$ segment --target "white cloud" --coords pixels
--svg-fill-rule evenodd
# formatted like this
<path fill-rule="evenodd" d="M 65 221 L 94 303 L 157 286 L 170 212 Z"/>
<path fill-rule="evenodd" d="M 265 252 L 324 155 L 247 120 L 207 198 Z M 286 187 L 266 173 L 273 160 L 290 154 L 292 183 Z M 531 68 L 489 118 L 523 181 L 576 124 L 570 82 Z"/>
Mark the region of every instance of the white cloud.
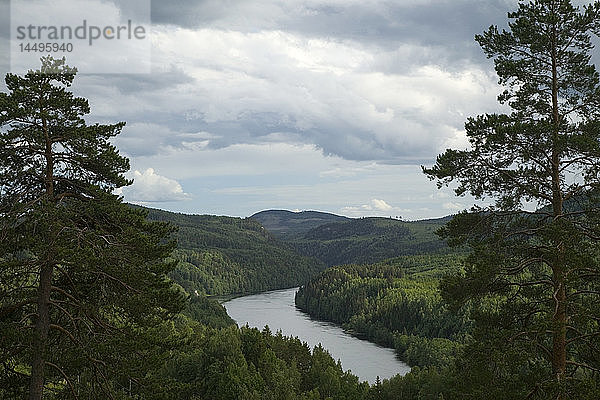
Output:
<path fill-rule="evenodd" d="M 464 204 L 456 202 L 446 202 L 443 204 L 443 208 L 446 210 L 448 210 L 454 212 L 461 211 L 469 207 Z"/>
<path fill-rule="evenodd" d="M 414 210 L 398 207 L 393 207 L 384 200 L 378 199 L 372 199 L 368 204 L 364 204 L 360 206 L 349 206 L 343 207 L 340 211 L 344 214 L 352 217 L 373 216 L 386 216 L 399 217 L 406 213 L 412 214 Z"/>
<path fill-rule="evenodd" d="M 138 203 L 167 202 L 174 202 L 188 200 L 192 197 L 184 192 L 182 186 L 176 181 L 160 175 L 156 174 L 153 168 L 149 168 L 142 172 L 137 170 L 133 172 L 133 176 L 134 182 L 131 186 L 123 188 L 119 194 L 123 194 L 126 201 Z"/>
<path fill-rule="evenodd" d="M 374 198 L 371 202 L 374 208 L 378 210 L 385 211 L 390 211 L 394 209 L 393 207 L 383 200 L 375 199 Z"/>
<path fill-rule="evenodd" d="M 346 159 L 412 163 L 433 159 L 445 147 L 465 144 L 463 127 L 466 116 L 487 111 L 496 111 L 496 77 L 476 64 L 467 65 L 458 72 L 432 62 L 403 56 L 390 60 L 390 50 L 376 45 L 369 45 L 353 40 L 313 36 L 279 30 L 264 30 L 252 32 L 207 28 L 193 30 L 160 25 L 155 27 L 153 59 L 156 71 L 171 71 L 177 80 L 165 73 L 165 80 L 174 79 L 174 85 L 163 85 L 160 80 L 132 83 L 120 77 L 119 86 L 138 85 L 143 91 L 111 90 L 106 78 L 83 77 L 86 97 L 91 93 L 98 93 L 98 98 L 92 100 L 95 112 L 110 120 L 126 120 L 129 125 L 125 130 L 121 142 L 130 155 L 159 154 L 164 146 L 183 148 L 190 132 L 209 132 L 215 136 L 207 144 L 213 149 L 239 144 L 284 143 L 296 142 L 316 146 L 326 154 L 334 154 Z M 420 44 L 403 44 L 399 45 L 411 48 L 410 53 L 432 51 Z"/>

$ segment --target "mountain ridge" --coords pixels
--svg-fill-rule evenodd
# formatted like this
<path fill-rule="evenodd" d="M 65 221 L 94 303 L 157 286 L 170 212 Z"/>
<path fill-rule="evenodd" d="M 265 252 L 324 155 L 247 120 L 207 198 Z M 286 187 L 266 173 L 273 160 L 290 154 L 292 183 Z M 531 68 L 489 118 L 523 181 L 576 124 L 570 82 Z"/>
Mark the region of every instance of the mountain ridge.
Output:
<path fill-rule="evenodd" d="M 204 293 L 210 295 L 222 295 L 258 292 L 299 286 L 326 267 L 317 259 L 298 254 L 292 246 L 279 240 L 255 220 L 247 218 L 179 213 L 139 206 L 132 206 L 144 209 L 149 220 L 167 222 L 179 228 L 172 237 L 177 240 L 177 247 L 172 256 L 179 262 L 170 277 L 189 293 Z"/>
<path fill-rule="evenodd" d="M 270 232 L 275 236 L 282 240 L 297 239 L 310 230 L 326 223 L 346 221 L 352 220 L 350 218 L 330 213 L 310 210 L 297 212 L 286 210 L 265 210 L 256 213 L 249 217 L 259 222 Z"/>
<path fill-rule="evenodd" d="M 396 257 L 409 255 L 446 253 L 450 251 L 445 242 L 434 233 L 453 217 L 452 216 L 414 221 L 404 221 L 392 218 L 376 217 L 349 218 L 334 214 L 314 211 L 295 212 L 284 210 L 266 210 L 249 217 L 258 221 L 277 238 L 292 246 L 297 252 L 305 256 L 317 258 L 329 266 L 357 263 L 373 263 Z"/>

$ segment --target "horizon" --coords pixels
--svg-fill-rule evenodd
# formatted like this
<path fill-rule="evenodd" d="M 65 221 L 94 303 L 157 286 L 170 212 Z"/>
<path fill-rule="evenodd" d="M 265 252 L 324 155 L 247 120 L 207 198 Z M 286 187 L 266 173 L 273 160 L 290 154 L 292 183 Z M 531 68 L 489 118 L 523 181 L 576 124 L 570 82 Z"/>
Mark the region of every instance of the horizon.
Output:
<path fill-rule="evenodd" d="M 135 183 L 118 191 L 127 202 L 144 204 L 174 212 L 245 216 L 264 209 L 314 209 L 349 217 L 377 217 L 400 216 L 408 220 L 439 218 L 470 208 L 476 202 L 470 197 L 456 197 L 451 188 L 438 189 L 421 171 L 421 165 L 430 166 L 445 148 L 468 149 L 464 123 L 469 116 L 504 110 L 495 99 L 501 91 L 492 62 L 487 59 L 473 38 L 491 25 L 506 26 L 506 12 L 517 4 L 511 0 L 404 1 L 393 3 L 382 0 L 369 2 L 329 0 L 256 0 L 225 5 L 213 0 L 187 0 L 173 4 L 152 1 L 149 34 L 152 40 L 150 73 L 79 73 L 72 87 L 74 94 L 90 100 L 89 123 L 128 123 L 113 144 L 132 162 L 127 177 Z M 79 3 L 96 14 L 89 22 L 102 27 L 116 15 L 131 13 L 130 3 L 119 0 L 107 1 L 59 0 L 47 11 L 68 4 L 74 10 Z M 0 50 L 9 48 L 10 23 L 2 23 L 0 30 Z M 7 22 L 10 12 L 10 1 L 0 1 L 0 20 Z M 44 16 L 44 8 L 30 9 L 31 18 Z M 10 71 L 7 59 L 1 58 L 0 72 Z"/>
<path fill-rule="evenodd" d="M 377 215 L 367 216 L 351 217 L 334 213 L 312 209 L 300 210 L 274 209 L 266 209 L 258 211 L 246 216 L 233 215 L 190 212 L 181 212 L 155 207 L 146 204 L 126 203 L 128 204 L 148 209 L 174 213 L 191 216 L 208 216 L 247 219 L 252 218 L 258 214 L 272 212 L 288 212 L 293 214 L 314 213 L 326 214 L 349 219 L 362 219 L 375 218 L 390 219 L 405 222 L 417 222 L 431 220 L 437 220 L 451 217 L 455 214 L 449 214 L 442 217 L 415 219 L 407 219 L 401 216 L 375 216 Z"/>

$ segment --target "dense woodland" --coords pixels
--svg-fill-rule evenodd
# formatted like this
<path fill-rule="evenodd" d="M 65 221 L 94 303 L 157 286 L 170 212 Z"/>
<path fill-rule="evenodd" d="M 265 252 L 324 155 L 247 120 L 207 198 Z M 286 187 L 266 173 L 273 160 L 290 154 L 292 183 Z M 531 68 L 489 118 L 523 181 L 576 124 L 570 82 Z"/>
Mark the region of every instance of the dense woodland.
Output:
<path fill-rule="evenodd" d="M 292 247 L 281 242 L 272 236 L 266 229 L 253 219 L 202 215 L 187 215 L 152 209 L 146 209 L 150 220 L 170 223 L 177 228 L 173 235 L 179 245 L 172 255 L 179 262 L 169 276 L 190 293 L 202 293 L 210 295 L 221 295 L 237 293 L 252 293 L 269 290 L 297 286 L 324 269 L 325 265 L 317 259 L 299 255 Z"/>
<path fill-rule="evenodd" d="M 295 235 L 281 235 L 283 239 L 299 253 L 305 256 L 317 258 L 329 266 L 348 264 L 362 264 L 373 263 L 404 255 L 409 255 L 439 253 L 446 253 L 450 251 L 445 242 L 435 235 L 435 231 L 444 225 L 448 218 L 422 221 L 407 222 L 389 218 L 376 218 L 344 219 L 340 221 L 330 222 L 302 231 L 297 228 L 297 221 L 302 220 L 302 215 L 298 215 L 295 220 L 286 224 L 296 228 Z M 269 222 L 263 212 L 262 220 Z M 281 230 L 282 223 L 277 227 Z"/>
<path fill-rule="evenodd" d="M 340 324 L 353 333 L 385 346 L 395 348 L 400 357 L 412 366 L 446 366 L 453 357 L 469 327 L 467 316 L 453 314 L 445 307 L 438 290 L 441 276 L 459 269 L 461 255 L 427 255 L 423 256 L 407 256 L 372 265 L 349 265 L 330 268 L 301 288 L 296 297 L 296 305 L 311 316 Z"/>
<path fill-rule="evenodd" d="M 357 377 L 343 371 L 340 365 L 321 347 L 310 348 L 298 339 L 284 337 L 279 333 L 273 333 L 266 327 L 261 331 L 255 328 L 237 327 L 217 302 L 202 296 L 190 298 L 190 302 L 184 311 L 171 320 L 153 328 L 154 342 L 145 342 L 154 345 L 145 357 L 150 363 L 139 369 L 139 376 L 130 378 L 134 381 L 113 381 L 113 395 L 117 398 L 170 399 L 215 399 L 219 400 L 242 399 L 340 399 L 367 399 L 371 389 L 367 383 L 360 383 Z"/>
<path fill-rule="evenodd" d="M 329 223 L 350 221 L 350 218 L 329 213 L 314 211 L 305 211 L 295 212 L 284 210 L 267 210 L 253 214 L 250 218 L 257 221 L 276 237 L 284 241 L 288 241 L 302 238 L 304 234 L 310 230 Z"/>
<path fill-rule="evenodd" d="M 519 4 L 505 32 L 493 26 L 475 39 L 493 61 L 504 90 L 498 100 L 512 111 L 508 114 L 488 114 L 469 118 L 465 126 L 470 150 L 446 150 L 425 173 L 440 186 L 456 184 L 456 194 L 493 199 L 495 204 L 466 211 L 449 220 L 411 223 L 379 218 L 349 220 L 314 214 L 282 244 L 253 219 L 183 215 L 129 206 L 114 191 L 131 183 L 124 177 L 130 162 L 110 143 L 125 124 L 88 125 L 89 103 L 68 91 L 77 73 L 63 61 L 44 56 L 40 70 L 6 75 L 7 92 L 0 95 L 0 399 L 367 399 L 524 399 L 600 399 L 600 197 L 600 76 L 591 63 L 592 35 L 600 32 L 600 1 L 579 9 L 566 0 L 536 0 Z M 303 283 L 296 304 L 315 317 L 340 323 L 353 333 L 390 347 L 415 368 L 408 374 L 370 385 L 345 372 L 322 347 L 310 349 L 304 342 L 269 331 L 236 326 L 219 304 L 205 294 L 230 294 L 287 287 Z M 524 203 L 537 205 L 534 211 L 523 211 Z"/>

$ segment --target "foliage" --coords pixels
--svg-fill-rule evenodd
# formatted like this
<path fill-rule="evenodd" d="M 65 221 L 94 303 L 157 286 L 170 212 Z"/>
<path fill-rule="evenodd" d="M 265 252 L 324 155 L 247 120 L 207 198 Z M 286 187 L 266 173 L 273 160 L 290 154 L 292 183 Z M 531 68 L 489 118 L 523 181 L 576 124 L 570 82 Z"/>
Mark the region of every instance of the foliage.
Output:
<path fill-rule="evenodd" d="M 142 376 L 147 366 L 133 359 L 135 353 L 151 358 L 152 347 L 144 330 L 180 310 L 184 299 L 165 276 L 174 266 L 164 260 L 174 246 L 166 240 L 172 230 L 167 224 L 147 222 L 144 212 L 132 210 L 110 192 L 128 183 L 122 174 L 129 168 L 127 159 L 120 156 L 109 140 L 120 132 L 123 124 L 88 126 L 83 116 L 89 112 L 88 102 L 67 91 L 75 76 L 75 70 L 64 65 L 64 61 L 43 57 L 40 71 L 30 71 L 23 77 L 11 74 L 6 75 L 7 93 L 0 93 L 0 250 L 0 398 L 18 398 L 28 393 L 31 400 L 58 393 L 74 395 L 77 381 L 91 392 L 108 396 L 119 391 L 126 380 Z"/>
<path fill-rule="evenodd" d="M 439 279 L 442 274 L 458 269 L 459 255 L 425 255 L 403 257 L 372 265 L 349 265 L 330 268 L 299 289 L 296 299 L 296 305 L 311 316 L 341 324 L 350 331 L 382 345 L 395 348 L 402 358 L 411 365 L 430 366 L 444 366 L 450 364 L 459 347 L 458 342 L 469 328 L 465 318 L 450 313 L 443 305 L 438 292 Z"/>
<path fill-rule="evenodd" d="M 592 34 L 597 34 L 600 26 L 600 2 L 595 2 L 580 9 L 567 0 L 537 0 L 520 3 L 517 11 L 510 13 L 509 31 L 500 31 L 494 26 L 476 38 L 488 57 L 494 59 L 496 71 L 505 90 L 498 100 L 512 109 L 510 114 L 490 114 L 469 118 L 465 126 L 471 149 L 462 151 L 448 150 L 438 157 L 435 166 L 423 170 L 441 185 L 457 182 L 456 194 L 470 193 L 477 198 L 491 197 L 497 200 L 493 206 L 458 215 L 443 232 L 452 244 L 467 244 L 473 251 L 466 261 L 464 274 L 447 279 L 442 287 L 446 299 L 455 306 L 469 303 L 475 323 L 474 338 L 467 353 L 471 361 L 462 371 L 471 386 L 464 388 L 463 398 L 516 398 L 567 399 L 598 395 L 596 384 L 600 367 L 600 337 L 598 297 L 600 290 L 598 198 L 597 193 L 600 183 L 600 77 L 591 61 Z M 523 210 L 525 202 L 534 203 L 538 209 L 532 213 Z M 489 391 L 489 382 L 497 382 L 496 391 Z"/>
<path fill-rule="evenodd" d="M 179 229 L 173 234 L 178 243 L 178 249 L 173 253 L 173 257 L 180 262 L 169 276 L 189 293 L 204 293 L 212 295 L 221 295 L 239 293 L 248 293 L 292 287 L 302 284 L 324 269 L 324 265 L 316 259 L 300 256 L 290 247 L 278 241 L 255 220 L 203 215 L 188 215 L 147 208 L 149 220 L 171 223 Z"/>
<path fill-rule="evenodd" d="M 396 376 L 384 381 L 379 385 L 371 388 L 371 399 L 376 400 L 426 400 L 461 399 L 461 397 L 454 397 L 451 390 L 456 384 L 450 370 L 433 367 L 423 368 L 415 367 L 406 376 Z M 498 399 L 502 399 L 501 395 Z"/>
<path fill-rule="evenodd" d="M 301 254 L 317 258 L 330 266 L 348 264 L 374 263 L 398 256 L 449 252 L 445 242 L 435 235 L 435 231 L 444 225 L 445 219 L 406 222 L 387 218 L 361 218 L 321 225 L 305 233 L 302 238 L 293 239 L 288 242 Z"/>
<path fill-rule="evenodd" d="M 218 400 L 243 399 L 276 399 L 313 400 L 321 399 L 358 400 L 364 399 L 369 388 L 368 383 L 360 383 L 356 377 L 344 372 L 339 364 L 334 361 L 326 350 L 318 346 L 311 351 L 307 344 L 295 338 L 283 337 L 280 332 L 272 335 L 267 326 L 262 332 L 255 328 L 244 327 L 240 329 L 236 327 L 213 329 L 182 318 L 172 327 L 174 336 L 178 336 L 177 342 L 182 344 L 163 367 L 155 372 L 156 379 L 177 388 L 177 392 L 160 391 L 147 399 L 185 399 L 206 398 Z"/>
<path fill-rule="evenodd" d="M 195 321 L 212 328 L 225 328 L 229 326 L 235 325 L 235 321 L 228 315 L 226 309 L 218 302 L 203 295 L 194 295 L 190 296 L 185 309 L 182 313 L 184 315 Z"/>
<path fill-rule="evenodd" d="M 328 223 L 337 222 L 349 221 L 349 218 L 328 213 L 313 211 L 308 211 L 294 212 L 282 210 L 269 210 L 256 213 L 250 217 L 257 221 L 276 237 L 281 240 L 287 241 L 301 238 L 304 234 L 312 229 Z"/>

